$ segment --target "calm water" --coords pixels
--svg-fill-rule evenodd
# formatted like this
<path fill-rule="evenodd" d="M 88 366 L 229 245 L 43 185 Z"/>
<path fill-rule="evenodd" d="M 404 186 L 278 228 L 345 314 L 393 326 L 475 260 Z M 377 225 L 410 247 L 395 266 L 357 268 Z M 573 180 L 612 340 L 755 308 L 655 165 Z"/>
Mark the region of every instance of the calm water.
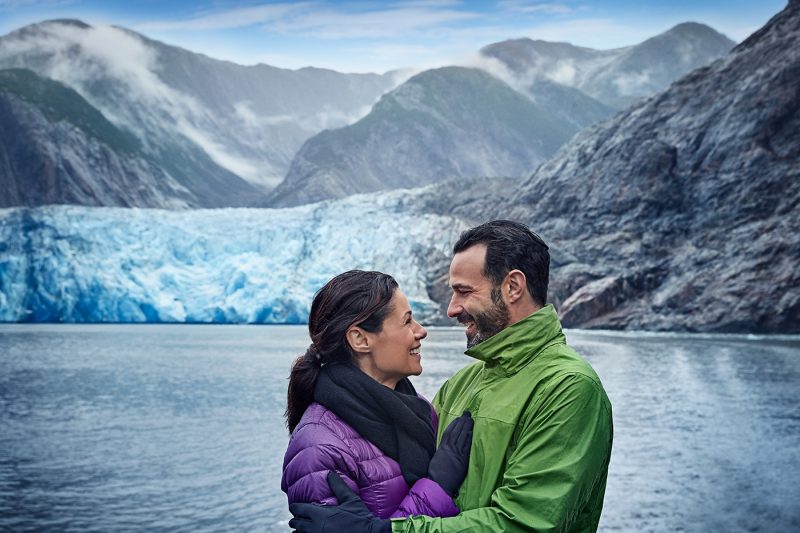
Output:
<path fill-rule="evenodd" d="M 262 326 L 162 326 L 0 325 L 0 531 L 60 530 L 83 531 L 154 530 L 191 531 L 285 531 L 288 513 L 279 485 L 282 456 L 288 438 L 282 420 L 289 363 L 308 344 L 304 327 Z M 602 379 L 614 406 L 615 442 L 601 531 L 800 531 L 800 339 L 590 333 L 569 331 L 568 340 L 591 362 Z M 431 398 L 446 377 L 465 364 L 463 333 L 457 329 L 433 329 L 423 346 L 424 375 L 414 381 L 420 391 Z"/>

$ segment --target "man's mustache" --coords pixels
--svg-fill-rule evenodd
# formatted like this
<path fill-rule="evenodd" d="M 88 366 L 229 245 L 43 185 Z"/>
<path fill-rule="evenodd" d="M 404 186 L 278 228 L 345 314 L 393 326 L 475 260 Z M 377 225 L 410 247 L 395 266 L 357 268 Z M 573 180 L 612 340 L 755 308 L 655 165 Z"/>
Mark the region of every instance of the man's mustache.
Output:
<path fill-rule="evenodd" d="M 456 319 L 460 324 L 465 324 L 469 322 L 474 322 L 474 318 L 469 314 L 465 311 L 462 312 L 462 313 L 457 316 L 456 315 Z"/>

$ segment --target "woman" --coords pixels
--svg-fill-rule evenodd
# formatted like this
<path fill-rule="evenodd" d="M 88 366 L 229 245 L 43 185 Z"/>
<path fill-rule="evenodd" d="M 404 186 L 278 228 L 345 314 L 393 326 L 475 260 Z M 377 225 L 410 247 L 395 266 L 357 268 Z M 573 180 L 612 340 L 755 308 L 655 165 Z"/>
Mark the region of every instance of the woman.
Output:
<path fill-rule="evenodd" d="M 349 271 L 334 277 L 314 296 L 309 317 L 310 347 L 292 366 L 288 392 L 287 423 L 291 436 L 284 460 L 282 490 L 287 493 L 289 502 L 336 504 L 326 478 L 329 471 L 336 471 L 361 498 L 372 513 L 380 519 L 421 514 L 444 517 L 459 514 L 453 498 L 466 474 L 472 433 L 472 421 L 468 412 L 452 423 L 443 434 L 439 449 L 435 449 L 437 418 L 430 404 L 418 395 L 407 378 L 422 373 L 420 347 L 428 332 L 413 318 L 407 299 L 391 276 L 377 272 Z"/>

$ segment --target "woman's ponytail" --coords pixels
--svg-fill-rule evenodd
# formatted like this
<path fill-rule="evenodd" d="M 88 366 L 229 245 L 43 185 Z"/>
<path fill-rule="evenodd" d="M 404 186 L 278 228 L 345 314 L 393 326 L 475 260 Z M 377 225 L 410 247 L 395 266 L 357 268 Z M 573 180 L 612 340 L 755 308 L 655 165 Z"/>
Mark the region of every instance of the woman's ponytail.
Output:
<path fill-rule="evenodd" d="M 289 432 L 291 433 L 299 422 L 303 414 L 313 401 L 315 384 L 321 367 L 321 357 L 313 343 L 307 350 L 305 354 L 300 356 L 293 362 L 289 379 L 287 407 L 285 415 Z"/>

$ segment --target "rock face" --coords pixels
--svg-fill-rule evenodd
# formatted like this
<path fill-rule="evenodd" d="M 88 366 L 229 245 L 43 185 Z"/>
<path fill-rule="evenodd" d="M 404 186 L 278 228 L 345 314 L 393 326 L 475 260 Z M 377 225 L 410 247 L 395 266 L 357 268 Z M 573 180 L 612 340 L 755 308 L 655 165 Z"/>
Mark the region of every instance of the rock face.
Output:
<path fill-rule="evenodd" d="M 707 26 L 687 22 L 634 47 L 601 51 L 565 44 L 523 39 L 494 44 L 482 49 L 482 54 L 503 64 L 501 68 L 486 67 L 530 100 L 513 95 L 505 84 L 472 70 L 452 67 L 422 73 L 383 97 L 368 116 L 351 126 L 323 132 L 309 140 L 295 157 L 284 181 L 272 194 L 268 206 L 289 206 L 362 192 L 423 185 L 456 178 L 518 176 L 554 154 L 555 148 L 585 127 L 600 122 L 637 97 L 653 94 L 689 70 L 726 54 L 734 43 Z"/>
<path fill-rule="evenodd" d="M 464 176 L 498 177 L 523 175 L 550 156 L 577 131 L 503 82 L 480 70 L 455 67 L 448 67 L 419 74 L 383 97 L 366 117 L 351 126 L 324 132 L 309 140 L 298 153 L 285 179 L 272 195 L 271 206 L 289 206 L 364 192 L 419 186 Z"/>
<path fill-rule="evenodd" d="M 93 27 L 78 21 L 61 20 L 45 22 L 25 27 L 0 38 L 0 68 L 24 68 L 72 88 L 117 127 L 134 135 L 140 142 L 142 151 L 165 172 L 186 186 L 202 188 L 205 181 L 225 181 L 234 176 L 248 181 L 257 193 L 232 205 L 255 204 L 283 178 L 292 158 L 305 140 L 324 129 L 349 124 L 366 114 L 379 96 L 396 85 L 394 75 L 355 75 L 310 68 L 293 71 L 263 65 L 243 66 L 217 60 L 158 42 L 122 28 L 102 26 Z M 208 207 L 219 205 L 221 200 L 203 203 Z"/>
<path fill-rule="evenodd" d="M 260 193 L 253 186 L 232 173 L 211 173 L 191 182 L 180 183 L 142 151 L 141 143 L 131 134 L 116 127 L 76 92 L 60 83 L 39 77 L 33 72 L 22 69 L 0 69 L 0 207 L 69 204 L 104 206 L 181 208 L 205 206 L 240 205 Z"/>
<path fill-rule="evenodd" d="M 735 46 L 734 42 L 706 25 L 691 22 L 680 24 L 665 32 L 635 46 L 608 50 L 597 50 L 560 43 L 526 39 L 516 39 L 493 44 L 483 48 L 481 52 L 484 56 L 496 59 L 506 66 L 523 85 L 543 79 L 577 89 L 600 102 L 615 109 L 623 109 L 640 97 L 649 96 L 666 88 L 673 81 L 692 70 L 726 55 Z"/>
<path fill-rule="evenodd" d="M 664 92 L 630 108 L 604 124 L 583 132 L 519 186 L 516 194 L 476 203 L 480 188 L 463 188 L 449 212 L 470 215 L 473 220 L 499 217 L 525 220 L 554 246 L 551 298 L 559 307 L 566 326 L 702 331 L 800 332 L 800 164 L 800 3 L 792 2 L 779 15 L 737 47 L 723 60 L 691 72 Z"/>

